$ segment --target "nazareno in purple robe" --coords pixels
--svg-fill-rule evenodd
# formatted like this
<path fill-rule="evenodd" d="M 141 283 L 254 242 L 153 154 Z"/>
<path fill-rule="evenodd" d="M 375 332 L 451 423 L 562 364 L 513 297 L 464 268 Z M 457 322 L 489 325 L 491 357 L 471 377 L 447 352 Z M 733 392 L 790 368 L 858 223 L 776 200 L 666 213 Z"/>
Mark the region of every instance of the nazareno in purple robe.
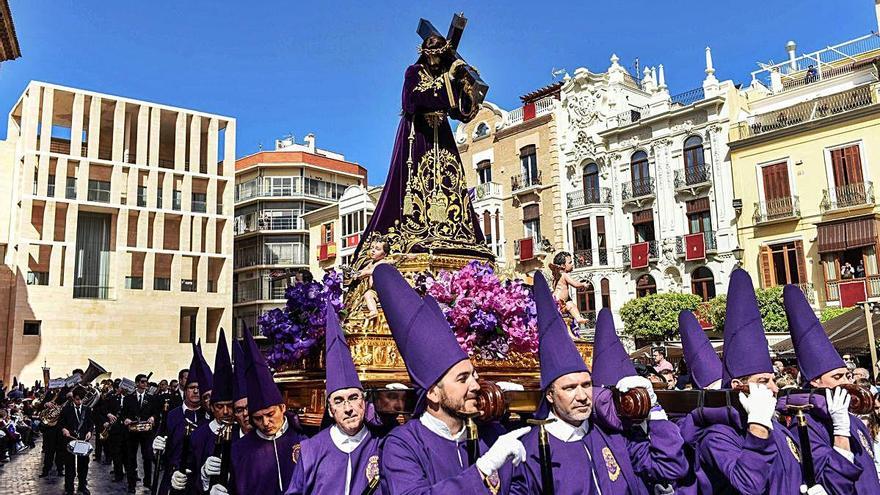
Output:
<path fill-rule="evenodd" d="M 781 495 L 798 494 L 803 481 L 800 459 L 800 448 L 796 437 L 792 436 L 784 426 L 775 420 L 769 438 L 763 440 L 751 434 L 735 409 L 728 407 L 696 410 L 693 423 L 700 428 L 697 434 L 697 450 L 700 464 L 712 484 L 712 494 L 758 494 Z"/>
<path fill-rule="evenodd" d="M 159 495 L 167 495 L 170 490 L 170 481 L 173 470 L 184 467 L 181 461 L 185 428 L 183 405 L 169 412 L 166 420 L 167 428 L 166 448 L 163 456 L 164 466 L 162 477 L 158 491 Z M 196 423 L 197 427 L 206 424 L 210 421 L 204 411 L 200 409 L 195 411 Z M 193 483 L 188 484 L 190 487 Z"/>
<path fill-rule="evenodd" d="M 287 414 L 287 429 L 273 441 L 265 439 L 258 435 L 258 430 L 254 429 L 235 443 L 232 450 L 232 475 L 235 493 L 250 495 L 282 495 L 293 473 L 295 448 L 306 437 L 295 428 L 292 416 Z"/>
<path fill-rule="evenodd" d="M 213 421 L 198 427 L 193 433 L 191 439 L 191 447 L 188 465 L 190 465 L 193 472 L 189 482 L 197 489 L 191 493 L 203 493 L 201 486 L 201 469 L 207 458 L 214 455 L 214 451 L 217 438 L 217 434 L 211 428 Z M 240 436 L 235 428 L 231 436 L 231 444 L 234 446 Z M 234 493 L 234 487 L 226 487 L 230 493 Z"/>
<path fill-rule="evenodd" d="M 454 79 L 450 84 L 455 107 L 451 106 L 447 89 L 442 77 L 434 78 L 419 63 L 407 67 L 402 93 L 402 114 L 395 141 L 391 163 L 382 194 L 355 254 L 354 268 L 360 268 L 368 262 L 369 246 L 378 234 L 389 240 L 392 253 L 433 252 L 472 255 L 482 258 L 491 258 L 467 189 L 464 171 L 451 128 L 446 115 L 459 120 L 464 119 L 457 107 L 461 92 L 460 82 Z M 427 116 L 433 113 L 440 115 L 438 120 Z"/>
<path fill-rule="evenodd" d="M 351 479 L 349 494 L 360 495 L 374 477 L 379 475 L 379 457 L 380 437 L 374 436 L 369 429 L 364 438 L 355 450 L 348 455 L 337 448 L 330 435 L 330 428 L 326 428 L 315 436 L 305 440 L 300 445 L 299 458 L 296 462 L 291 480 L 284 495 L 341 494 L 345 493 L 346 470 L 350 458 L 351 464 Z M 374 493 L 381 494 L 381 487 Z"/>
<path fill-rule="evenodd" d="M 381 453 L 381 486 L 383 493 L 391 495 L 445 495 L 486 494 L 491 493 L 476 465 L 467 466 L 468 459 L 465 442 L 457 442 L 443 438 L 432 432 L 417 419 L 413 419 L 396 428 L 386 437 Z M 508 494 L 512 475 L 511 463 L 507 463 L 497 474 L 500 481 L 500 489 L 498 493 L 504 495 Z M 497 431 L 490 432 L 488 428 L 480 428 L 480 454 L 485 453 L 496 437 Z"/>
<path fill-rule="evenodd" d="M 654 492 L 645 485 L 673 481 L 682 477 L 687 473 L 687 463 L 682 451 L 683 441 L 675 424 L 667 420 L 651 420 L 648 427 L 650 435 L 634 434 L 625 434 L 591 423 L 588 434 L 579 442 L 564 442 L 549 434 L 550 439 L 555 495 L 567 495 L 600 493 L 604 495 L 648 495 Z M 538 441 L 539 429 L 534 428 L 521 439 L 527 451 L 527 460 L 516 468 L 510 494 L 543 493 Z M 600 490 L 596 491 L 596 480 Z"/>

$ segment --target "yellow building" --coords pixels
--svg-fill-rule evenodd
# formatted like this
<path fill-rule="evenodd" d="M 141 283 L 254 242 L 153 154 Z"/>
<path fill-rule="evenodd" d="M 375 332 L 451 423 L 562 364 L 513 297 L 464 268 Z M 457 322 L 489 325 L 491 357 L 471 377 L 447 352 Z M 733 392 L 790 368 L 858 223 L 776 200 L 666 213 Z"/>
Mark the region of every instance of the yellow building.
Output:
<path fill-rule="evenodd" d="M 9 113 L 7 141 L 0 148 L 0 333 L 0 375 L 7 380 L 14 375 L 27 384 L 41 378 L 44 360 L 55 377 L 86 366 L 90 357 L 118 377 L 154 370 L 157 377 L 172 377 L 191 360 L 191 342 L 201 339 L 210 360 L 220 327 L 231 328 L 232 260 L 232 189 L 235 155 L 235 120 L 228 117 L 39 82 L 31 82 Z"/>
<path fill-rule="evenodd" d="M 738 230 L 745 268 L 757 275 L 754 281 L 764 287 L 798 283 L 817 306 L 852 304 L 867 297 L 880 297 L 880 272 L 877 260 L 878 231 L 877 202 L 873 183 L 880 179 L 880 98 L 878 94 L 878 62 L 880 55 L 880 37 L 874 33 L 818 51 L 797 56 L 795 43 L 788 42 L 788 61 L 753 72 L 750 86 L 741 91 L 731 115 L 729 138 L 736 207 L 740 208 Z"/>

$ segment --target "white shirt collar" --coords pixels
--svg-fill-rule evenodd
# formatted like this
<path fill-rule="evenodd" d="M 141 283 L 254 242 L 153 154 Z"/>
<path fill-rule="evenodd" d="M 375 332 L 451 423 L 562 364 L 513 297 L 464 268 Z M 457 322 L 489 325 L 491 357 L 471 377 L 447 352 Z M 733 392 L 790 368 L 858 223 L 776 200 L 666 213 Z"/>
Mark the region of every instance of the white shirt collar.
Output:
<path fill-rule="evenodd" d="M 357 448 L 367 435 L 368 431 L 365 425 L 355 434 L 350 436 L 341 430 L 338 426 L 334 424 L 330 428 L 330 437 L 336 447 L 341 451 L 347 454 L 351 453 Z"/>
<path fill-rule="evenodd" d="M 272 436 L 265 435 L 259 428 L 255 428 L 254 430 L 259 437 L 264 440 L 273 441 L 283 435 L 287 430 L 289 426 L 289 422 L 285 416 L 283 425 L 276 434 Z"/>
<path fill-rule="evenodd" d="M 214 419 L 209 423 L 209 427 L 213 434 L 217 435 L 219 432 L 222 425 L 221 424 L 218 420 Z"/>
<path fill-rule="evenodd" d="M 576 427 L 560 419 L 551 411 L 547 418 L 557 420 L 546 425 L 545 428 L 547 432 L 559 440 L 566 442 L 576 442 L 582 440 L 584 436 L 588 433 L 589 428 L 589 424 L 588 420 L 583 421 L 580 426 Z"/>
<path fill-rule="evenodd" d="M 457 435 L 453 435 L 450 431 L 446 423 L 435 417 L 428 411 L 427 411 L 419 417 L 419 421 L 430 431 L 444 439 L 459 442 L 463 441 L 466 434 L 466 429 L 463 424 Z"/>

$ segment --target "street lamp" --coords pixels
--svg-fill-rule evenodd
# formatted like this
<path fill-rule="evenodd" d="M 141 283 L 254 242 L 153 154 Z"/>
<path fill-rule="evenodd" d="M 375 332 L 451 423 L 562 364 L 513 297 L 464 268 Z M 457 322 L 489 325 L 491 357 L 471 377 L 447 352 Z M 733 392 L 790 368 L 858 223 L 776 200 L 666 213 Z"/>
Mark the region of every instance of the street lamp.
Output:
<path fill-rule="evenodd" d="M 742 261 L 744 253 L 744 249 L 739 246 L 738 246 L 734 249 L 730 251 L 733 255 L 736 261 L 736 268 L 741 268 L 742 266 Z"/>

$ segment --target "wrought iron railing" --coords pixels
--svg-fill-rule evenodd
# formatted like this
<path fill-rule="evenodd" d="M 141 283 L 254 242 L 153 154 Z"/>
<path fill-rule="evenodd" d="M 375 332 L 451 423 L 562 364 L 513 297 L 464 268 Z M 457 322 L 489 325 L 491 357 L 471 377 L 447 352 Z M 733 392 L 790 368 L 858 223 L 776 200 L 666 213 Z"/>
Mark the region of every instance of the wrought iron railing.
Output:
<path fill-rule="evenodd" d="M 706 252 L 717 251 L 717 237 L 715 231 L 704 231 L 703 234 L 704 235 L 705 247 Z M 676 255 L 681 257 L 686 255 L 685 235 L 676 236 Z"/>
<path fill-rule="evenodd" d="M 864 205 L 871 205 L 875 203 L 873 185 L 871 181 L 848 184 L 823 190 L 823 198 L 820 204 L 820 208 L 824 211 Z"/>
<path fill-rule="evenodd" d="M 795 196 L 788 196 L 755 203 L 755 210 L 753 216 L 753 222 L 756 224 L 775 221 L 792 219 L 800 217 L 799 197 Z"/>
<path fill-rule="evenodd" d="M 710 181 L 710 169 L 704 165 L 699 167 L 687 167 L 683 169 L 675 170 L 674 175 L 674 184 L 676 189 L 681 189 L 700 184 L 704 184 Z"/>
<path fill-rule="evenodd" d="M 624 201 L 643 197 L 654 196 L 655 192 L 655 182 L 653 177 L 646 177 L 622 184 L 622 198 Z"/>
<path fill-rule="evenodd" d="M 491 198 L 501 198 L 502 194 L 502 185 L 492 181 L 479 184 L 475 187 L 475 197 L 477 201 Z"/>
<path fill-rule="evenodd" d="M 540 170 L 536 173 L 538 174 L 526 173 L 519 174 L 511 177 L 511 191 L 517 191 L 542 184 L 542 174 Z"/>
<path fill-rule="evenodd" d="M 704 87 L 699 87 L 671 96 L 671 103 L 686 106 L 701 100 L 705 98 Z"/>
<path fill-rule="evenodd" d="M 649 259 L 654 260 L 659 259 L 659 244 L 657 240 L 653 240 L 651 241 L 647 241 L 649 245 Z M 631 265 L 631 259 L 630 252 L 632 245 L 641 243 L 635 243 L 621 248 L 622 257 L 624 265 Z"/>
<path fill-rule="evenodd" d="M 572 256 L 574 268 L 581 268 L 593 266 L 593 254 L 591 249 L 584 250 L 574 251 Z"/>
<path fill-rule="evenodd" d="M 567 194 L 567 208 L 570 209 L 595 204 L 611 204 L 611 188 L 599 187 L 597 188 L 588 188 L 571 192 Z"/>
<path fill-rule="evenodd" d="M 869 275 L 864 277 L 859 277 L 847 279 L 842 279 L 826 280 L 825 284 L 826 298 L 827 301 L 840 301 L 839 285 L 842 283 L 857 282 L 864 282 L 866 290 L 866 297 L 876 297 L 880 296 L 880 275 Z"/>

